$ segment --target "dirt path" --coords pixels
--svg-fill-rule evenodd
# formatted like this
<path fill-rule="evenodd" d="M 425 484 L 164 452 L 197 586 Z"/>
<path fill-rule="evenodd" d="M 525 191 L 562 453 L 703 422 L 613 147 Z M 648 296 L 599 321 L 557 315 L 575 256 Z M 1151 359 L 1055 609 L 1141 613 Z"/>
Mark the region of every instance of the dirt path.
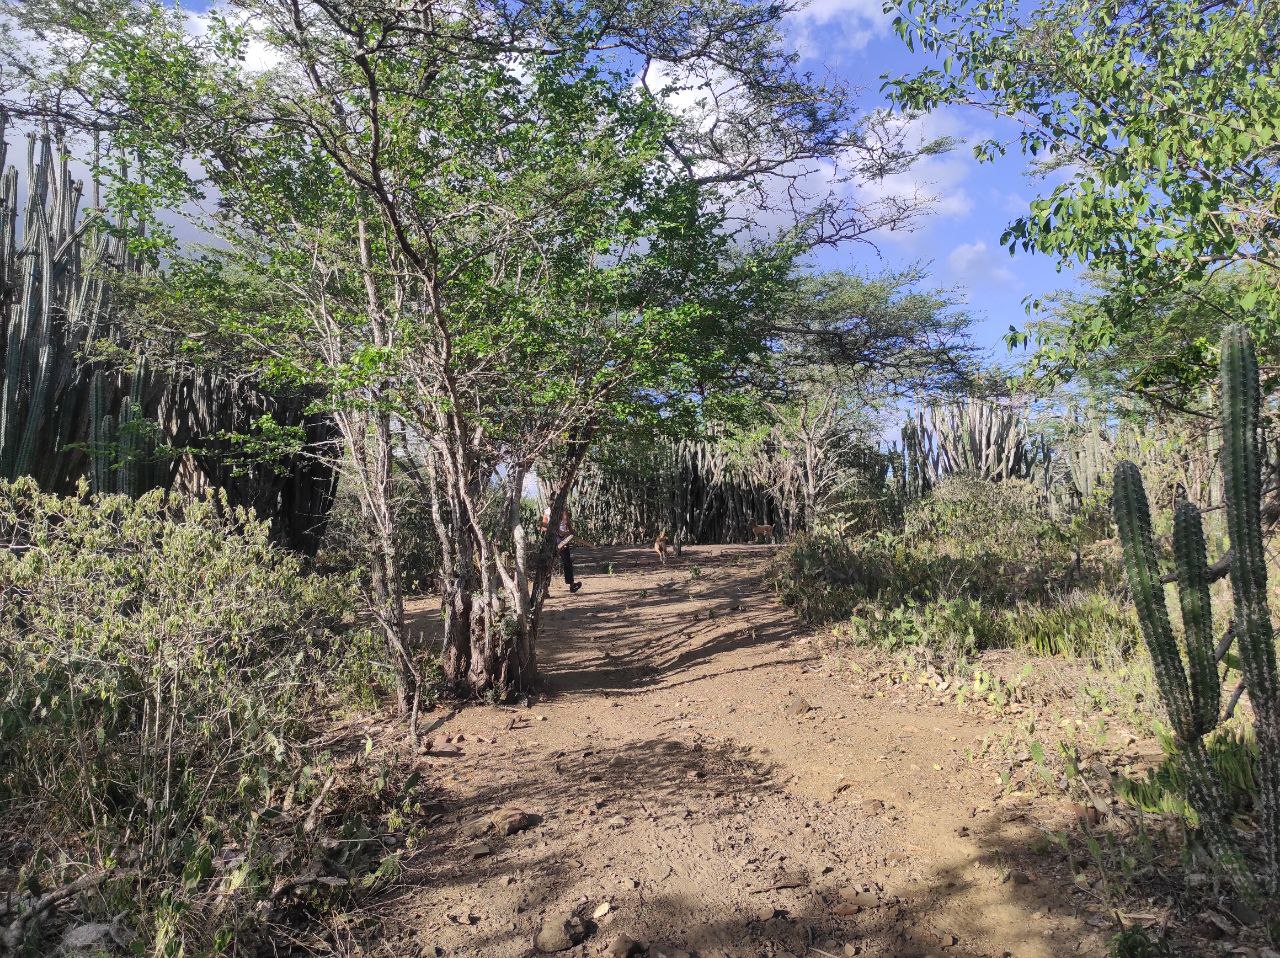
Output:
<path fill-rule="evenodd" d="M 1016 812 L 992 800 L 998 785 L 965 752 L 997 728 L 903 690 L 899 698 L 863 690 L 829 672 L 786 610 L 779 608 L 764 584 L 768 548 L 702 548 L 661 569 L 641 549 L 583 553 L 586 588 L 575 597 L 558 590 L 549 601 L 541 664 L 549 684 L 545 700 L 528 709 L 469 708 L 448 719 L 433 733 L 436 755 L 427 759 L 443 795 L 429 845 L 411 859 L 398 891 L 386 905 L 399 954 L 527 957 L 541 947 L 567 946 L 585 927 L 590 936 L 559 954 L 626 954 L 623 935 L 648 943 L 650 956 L 967 955 L 1057 956 L 1105 954 L 1100 934 L 1081 919 L 1061 878 L 1034 866 L 1032 847 L 1043 838 Z M 536 816 L 531 828 L 512 814 L 495 832 L 489 821 L 504 808 Z M 561 926 L 572 911 L 582 920 Z"/>

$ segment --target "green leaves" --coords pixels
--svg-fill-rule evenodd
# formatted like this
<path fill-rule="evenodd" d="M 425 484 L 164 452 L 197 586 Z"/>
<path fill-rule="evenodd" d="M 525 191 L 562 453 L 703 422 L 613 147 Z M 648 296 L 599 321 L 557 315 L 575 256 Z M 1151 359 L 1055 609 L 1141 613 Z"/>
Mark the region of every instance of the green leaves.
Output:
<path fill-rule="evenodd" d="M 1270 152 L 1280 117 L 1280 82 L 1271 66 L 1278 52 L 1274 5 L 1201 4 L 1190 0 L 1149 0 L 1121 9 L 1074 0 L 1042 0 L 1030 6 L 1007 0 L 910 0 L 898 5 L 900 34 L 942 54 L 942 69 L 929 68 L 886 84 L 896 102 L 921 110 L 947 103 L 967 103 L 1018 121 L 1020 149 L 1029 156 L 1044 156 L 1068 178 L 1011 225 L 1003 241 L 1012 249 L 1039 251 L 1122 279 L 1125 298 L 1133 301 L 1197 283 L 1238 263 L 1270 263 L 1275 256 L 1279 186 Z M 1274 324 L 1271 299 L 1256 294 L 1243 309 L 1265 304 Z M 984 143 L 974 153 L 990 161 L 1000 153 Z"/>

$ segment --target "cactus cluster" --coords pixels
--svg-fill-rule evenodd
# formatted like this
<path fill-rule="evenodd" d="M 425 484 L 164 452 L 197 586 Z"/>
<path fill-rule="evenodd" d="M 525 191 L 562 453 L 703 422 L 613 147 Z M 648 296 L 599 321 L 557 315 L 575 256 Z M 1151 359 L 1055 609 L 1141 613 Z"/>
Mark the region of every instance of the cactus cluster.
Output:
<path fill-rule="evenodd" d="M 19 206 L 17 167 L 7 165 L 6 118 L 0 113 L 0 296 L 0 478 L 35 477 L 45 489 L 67 489 L 84 470 L 83 442 L 88 432 L 90 370 L 82 357 L 109 328 L 107 275 L 110 269 L 128 268 L 128 256 L 124 242 L 104 226 L 96 212 L 81 215 L 82 185 L 72 180 L 67 152 L 49 132 L 28 137 L 25 204 Z"/>
<path fill-rule="evenodd" d="M 128 392 L 120 398 L 117 413 L 111 413 L 113 393 L 119 391 L 111 381 L 117 376 L 98 370 L 93 373 L 90 389 L 89 435 L 86 447 L 89 458 L 89 478 L 91 490 L 96 493 L 117 493 L 136 498 L 150 489 L 163 485 L 165 476 L 165 463 L 158 454 L 156 436 L 160 426 L 146 413 L 147 407 L 145 388 L 149 378 L 145 360 L 139 359 L 129 376 L 130 384 Z"/>
<path fill-rule="evenodd" d="M 245 505 L 272 522 L 280 538 L 308 554 L 316 550 L 335 491 L 336 473 L 328 461 L 334 427 L 326 415 L 308 415 L 306 397 L 269 395 L 252 387 L 232 384 L 209 370 L 150 372 L 137 344 L 130 344 L 111 294 L 113 276 L 144 268 L 129 252 L 124 224 L 108 224 L 100 209 L 81 210 L 84 188 L 72 178 L 69 151 L 59 138 L 45 130 L 27 137 L 26 188 L 20 199 L 18 168 L 8 163 L 7 118 L 0 112 L 0 381 L 0 480 L 31 475 L 44 490 L 68 495 L 86 475 L 93 491 L 137 496 L 176 477 L 184 492 L 199 493 L 218 487 L 233 505 Z M 227 461 L 227 434 L 247 430 L 263 413 L 306 430 L 307 449 L 285 464 L 267 463 L 246 468 Z M 181 457 L 158 455 L 158 436 L 170 450 L 182 449 Z M 105 355 L 126 358 L 121 362 L 101 359 Z"/>
<path fill-rule="evenodd" d="M 1036 437 L 1030 435 L 1025 418 L 1007 406 L 986 400 L 970 399 L 920 408 L 903 427 L 901 452 L 894 451 L 901 459 L 899 484 L 910 494 L 919 495 L 930 489 L 946 476 L 958 473 L 972 474 L 991 481 L 1030 477 L 1048 456 L 1047 446 Z"/>
<path fill-rule="evenodd" d="M 1185 640 L 1185 657 L 1171 624 L 1154 544 L 1149 506 L 1138 467 L 1124 460 L 1115 467 L 1113 507 L 1123 549 L 1127 577 L 1154 667 L 1158 688 L 1185 766 L 1189 801 L 1198 815 L 1207 846 L 1239 892 L 1249 898 L 1275 894 L 1280 867 L 1280 705 L 1273 634 L 1266 594 L 1267 573 L 1261 526 L 1261 471 L 1263 456 L 1260 421 L 1261 396 L 1256 358 L 1247 329 L 1234 325 L 1224 332 L 1221 353 L 1222 456 L 1231 552 L 1230 571 L 1234 602 L 1232 630 L 1255 715 L 1263 868 L 1261 876 L 1250 868 L 1230 821 L 1223 790 L 1208 757 L 1204 737 L 1218 725 L 1221 709 L 1221 684 L 1217 662 L 1225 650 L 1215 642 L 1210 601 L 1211 574 L 1199 508 L 1183 500 L 1175 509 L 1173 549 Z"/>

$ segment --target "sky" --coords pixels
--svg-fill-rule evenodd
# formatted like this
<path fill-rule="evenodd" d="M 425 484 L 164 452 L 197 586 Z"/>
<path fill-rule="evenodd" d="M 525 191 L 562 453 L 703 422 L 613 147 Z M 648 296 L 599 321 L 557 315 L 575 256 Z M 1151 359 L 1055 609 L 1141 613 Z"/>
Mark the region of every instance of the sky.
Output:
<path fill-rule="evenodd" d="M 950 137 L 961 141 L 952 152 L 920 161 L 909 174 L 863 188 L 872 197 L 885 192 L 921 193 L 936 197 L 932 212 L 909 230 L 874 236 L 874 245 L 859 244 L 822 252 L 813 258 L 813 268 L 838 268 L 875 272 L 921 265 L 929 272 L 931 285 L 952 290 L 964 301 L 973 318 L 972 336 L 992 361 L 1004 363 L 1018 359 L 1006 351 L 1001 339 L 1011 325 L 1020 327 L 1028 320 L 1024 300 L 1075 284 L 1071 271 L 1060 272 L 1053 258 L 1020 252 L 1013 256 L 998 242 L 1007 225 L 1027 209 L 1030 201 L 1052 187 L 1028 176 L 1028 162 L 1016 148 L 994 163 L 979 163 L 972 155 L 972 145 L 989 137 L 1013 138 L 1013 124 L 972 108 L 947 108 L 922 117 L 916 124 L 922 138 Z M 883 75 L 903 75 L 932 64 L 929 53 L 910 51 L 891 29 L 891 18 L 883 13 L 882 0 L 813 0 L 791 16 L 786 24 L 790 39 L 802 58 L 801 66 L 818 76 L 833 75 L 860 89 L 860 101 L 867 110 L 888 106 L 881 89 Z M 181 6 L 196 14 L 210 7 L 210 0 L 186 0 Z"/>
<path fill-rule="evenodd" d="M 1011 325 L 1021 327 L 1027 320 L 1024 299 L 1075 285 L 1071 271 L 1059 272 L 1054 258 L 1020 252 L 1012 257 L 998 242 L 1007 225 L 1028 209 L 1030 201 L 1053 187 L 1028 176 L 1028 162 L 1015 148 L 995 163 L 980 163 L 972 156 L 971 145 L 990 137 L 1009 138 L 1014 134 L 1013 124 L 972 108 L 949 108 L 926 115 L 918 122 L 923 136 L 952 137 L 964 141 L 948 154 L 925 159 L 900 181 L 875 188 L 899 188 L 908 193 L 915 187 L 936 198 L 933 213 L 918 223 L 914 231 L 877 236 L 874 248 L 850 248 L 823 254 L 819 266 L 877 270 L 923 263 L 937 286 L 952 288 L 964 298 L 974 319 L 973 338 L 995 360 L 1005 362 L 1018 358 L 1007 353 L 1000 339 Z M 815 0 L 791 18 L 790 30 L 805 67 L 819 75 L 827 71 L 859 88 L 866 108 L 886 107 L 881 77 L 903 75 L 934 64 L 930 54 L 909 51 L 891 28 L 891 19 L 882 12 L 880 0 Z"/>

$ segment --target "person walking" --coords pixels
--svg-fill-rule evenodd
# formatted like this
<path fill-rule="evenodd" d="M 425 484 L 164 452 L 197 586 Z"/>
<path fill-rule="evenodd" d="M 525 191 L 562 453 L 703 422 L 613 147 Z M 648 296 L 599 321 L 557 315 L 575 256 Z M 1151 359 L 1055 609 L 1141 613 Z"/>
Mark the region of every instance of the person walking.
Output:
<path fill-rule="evenodd" d="M 583 584 L 575 580 L 571 546 L 574 536 L 569 507 L 565 505 L 559 523 L 557 549 L 559 553 L 565 583 L 569 588 L 571 594 L 578 592 Z M 549 505 L 543 512 L 541 523 L 541 528 L 544 534 L 551 522 L 551 509 Z"/>

